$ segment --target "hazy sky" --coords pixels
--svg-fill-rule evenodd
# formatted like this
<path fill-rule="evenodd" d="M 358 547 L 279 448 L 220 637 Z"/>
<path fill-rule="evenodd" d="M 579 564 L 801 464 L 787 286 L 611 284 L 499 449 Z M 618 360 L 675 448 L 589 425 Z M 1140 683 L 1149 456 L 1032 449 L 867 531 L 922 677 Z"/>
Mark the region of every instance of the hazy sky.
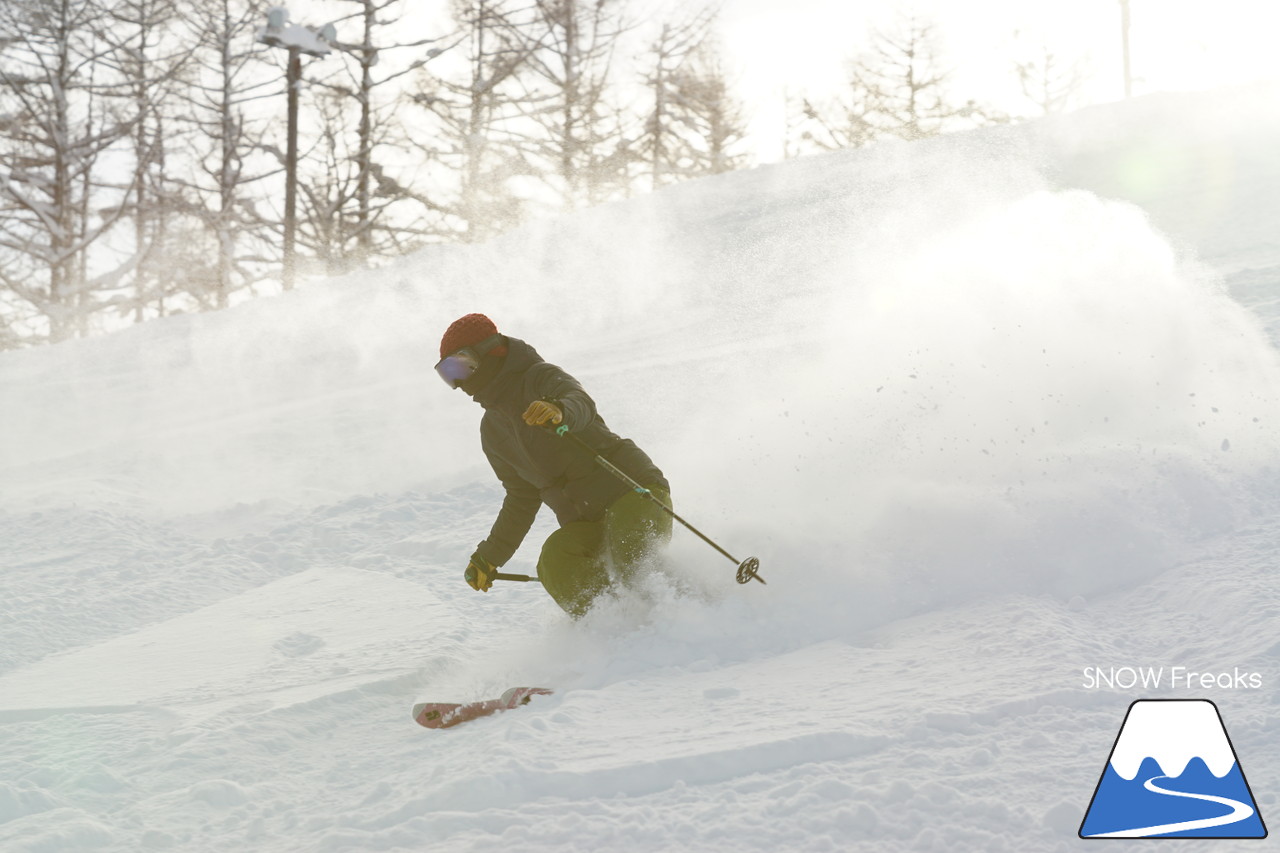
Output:
<path fill-rule="evenodd" d="M 1048 47 L 1064 61 L 1082 60 L 1092 74 L 1085 102 L 1113 101 L 1123 96 L 1119 0 L 1078 0 L 1068 3 L 1039 0 L 896 0 L 862 3 L 847 0 L 722 0 L 721 37 L 740 97 L 748 104 L 760 160 L 775 159 L 782 145 L 781 118 L 785 93 L 827 96 L 844 81 L 846 61 L 866 46 L 870 29 L 890 26 L 898 14 L 913 12 L 936 22 L 943 40 L 944 64 L 952 70 L 956 99 L 989 101 L 1009 112 L 1032 114 L 1036 108 L 1022 98 L 1013 68 L 1016 59 Z M 1131 0 L 1131 42 L 1135 93 L 1198 89 L 1280 76 L 1280 52 L 1274 46 L 1280 32 L 1280 4 L 1271 0 Z M 350 14 L 353 4 L 324 0 L 295 0 L 287 4 L 297 21 L 316 26 L 336 14 Z M 439 32 L 448 3 L 417 0 L 408 28 Z M 689 5 L 687 0 L 633 0 L 632 14 L 656 22 Z"/>
<path fill-rule="evenodd" d="M 785 89 L 823 93 L 844 80 L 846 60 L 866 46 L 869 30 L 891 25 L 897 15 L 913 12 L 937 22 L 942 36 L 945 65 L 953 70 L 957 99 L 989 100 L 1009 111 L 1035 112 L 1022 96 L 1013 67 L 1016 58 L 1047 47 L 1064 60 L 1084 62 L 1092 75 L 1086 94 L 1086 102 L 1114 101 L 1123 96 L 1119 0 L 1076 0 L 1073 4 L 1040 0 L 991 0 L 852 3 L 835 0 L 725 0 L 722 16 L 725 49 L 738 69 L 741 90 L 759 113 L 757 127 L 776 121 Z M 1280 4 L 1258 0 L 1131 0 L 1131 46 L 1135 94 L 1157 91 L 1199 89 L 1263 78 L 1280 78 L 1280 54 L 1275 45 L 1280 28 Z"/>

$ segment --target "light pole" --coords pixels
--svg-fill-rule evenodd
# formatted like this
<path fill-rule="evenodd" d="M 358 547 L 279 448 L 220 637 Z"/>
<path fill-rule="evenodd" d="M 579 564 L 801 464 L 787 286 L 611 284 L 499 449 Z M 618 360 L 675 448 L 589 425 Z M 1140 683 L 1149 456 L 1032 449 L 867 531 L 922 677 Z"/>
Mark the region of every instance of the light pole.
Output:
<path fill-rule="evenodd" d="M 1131 18 L 1130 9 L 1130 0 L 1120 0 L 1121 12 L 1122 45 L 1123 57 L 1124 89 L 1126 99 L 1130 99 L 1132 95 L 1132 77 L 1131 68 L 1130 35 Z"/>
<path fill-rule="evenodd" d="M 321 58 L 330 52 L 330 44 L 337 38 L 333 24 L 327 24 L 318 30 L 290 23 L 287 8 L 276 6 L 268 11 L 267 26 L 258 32 L 257 42 L 288 50 L 288 63 L 286 71 L 287 95 L 287 137 L 284 239 L 282 284 L 285 291 L 294 287 L 296 266 L 296 221 L 298 94 L 301 83 L 301 53 Z"/>

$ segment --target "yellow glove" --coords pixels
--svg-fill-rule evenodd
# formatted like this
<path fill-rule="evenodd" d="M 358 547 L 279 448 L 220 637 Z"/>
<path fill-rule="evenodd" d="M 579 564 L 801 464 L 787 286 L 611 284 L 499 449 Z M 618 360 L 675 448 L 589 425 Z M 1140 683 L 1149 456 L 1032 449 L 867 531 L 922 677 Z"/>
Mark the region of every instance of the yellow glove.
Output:
<path fill-rule="evenodd" d="M 485 592 L 490 589 L 497 573 L 498 569 L 477 553 L 472 556 L 464 575 L 466 582 L 475 590 Z"/>
<path fill-rule="evenodd" d="M 563 414 L 560 408 L 554 404 L 546 401 L 539 400 L 531 403 L 523 414 L 523 418 L 526 424 L 532 426 L 543 426 L 549 421 L 555 424 L 560 424 L 563 420 Z"/>

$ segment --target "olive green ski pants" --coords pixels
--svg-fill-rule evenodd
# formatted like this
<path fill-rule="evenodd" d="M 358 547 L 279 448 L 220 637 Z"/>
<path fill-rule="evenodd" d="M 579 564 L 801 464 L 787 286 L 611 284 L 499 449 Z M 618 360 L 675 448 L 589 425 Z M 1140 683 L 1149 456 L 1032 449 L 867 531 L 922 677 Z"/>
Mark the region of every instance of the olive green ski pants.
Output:
<path fill-rule="evenodd" d="M 576 618 L 585 614 L 598 595 L 615 585 L 626 586 L 635 580 L 642 563 L 655 549 L 669 542 L 672 534 L 672 518 L 651 500 L 638 492 L 629 492 L 618 498 L 608 509 L 600 521 L 567 523 L 551 534 L 543 545 L 537 567 L 538 576 L 546 590 L 564 610 Z M 669 491 L 654 488 L 652 494 L 667 506 L 671 506 Z"/>

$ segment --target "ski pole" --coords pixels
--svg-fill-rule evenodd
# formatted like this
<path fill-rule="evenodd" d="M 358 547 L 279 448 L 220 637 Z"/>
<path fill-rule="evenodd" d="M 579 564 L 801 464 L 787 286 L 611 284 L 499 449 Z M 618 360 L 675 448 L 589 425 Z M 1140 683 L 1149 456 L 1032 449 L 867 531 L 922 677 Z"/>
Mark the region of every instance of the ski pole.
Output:
<path fill-rule="evenodd" d="M 552 428 L 554 433 L 561 437 L 568 437 L 594 457 L 595 461 L 611 473 L 626 483 L 637 493 L 643 495 L 725 557 L 738 566 L 736 577 L 738 583 L 744 584 L 754 579 L 764 584 L 764 579 L 758 575 L 759 561 L 755 556 L 740 561 L 675 512 L 672 508 L 665 504 L 648 489 L 637 482 L 598 453 L 579 437 L 569 432 L 567 424 Z"/>
<path fill-rule="evenodd" d="M 494 576 L 494 580 L 524 582 L 532 582 L 541 583 L 540 579 L 533 576 L 521 574 L 497 573 Z"/>

